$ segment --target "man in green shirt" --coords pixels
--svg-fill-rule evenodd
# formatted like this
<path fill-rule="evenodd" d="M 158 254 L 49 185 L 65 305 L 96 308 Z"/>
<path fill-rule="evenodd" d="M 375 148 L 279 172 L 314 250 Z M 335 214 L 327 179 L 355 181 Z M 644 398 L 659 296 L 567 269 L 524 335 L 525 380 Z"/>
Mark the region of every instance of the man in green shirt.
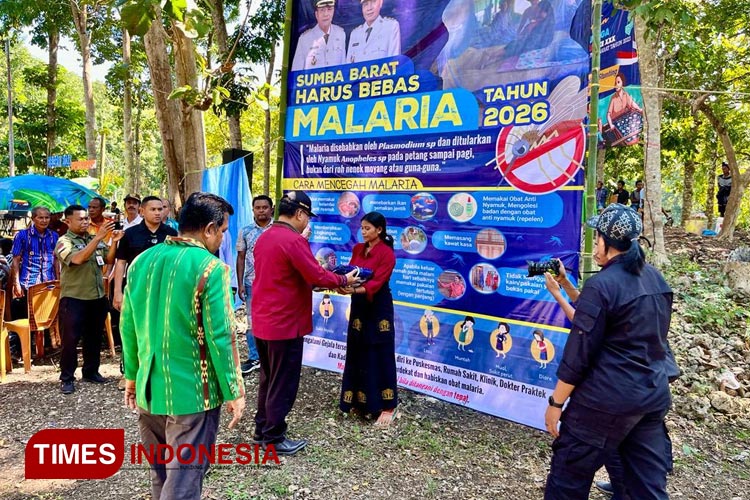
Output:
<path fill-rule="evenodd" d="M 74 375 L 77 365 L 77 343 L 82 337 L 83 343 L 83 360 L 82 375 L 84 380 L 99 384 L 106 383 L 106 379 L 99 373 L 101 338 L 108 309 L 108 302 L 105 296 L 101 268 L 114 262 L 116 242 L 122 238 L 124 231 L 114 231 L 114 221 L 107 221 L 101 225 L 95 235 L 88 234 L 90 219 L 86 209 L 80 205 L 71 205 L 64 210 L 68 231 L 59 239 L 55 248 L 55 254 L 61 265 L 60 281 L 62 290 L 59 311 L 62 340 L 62 353 L 60 362 L 61 376 L 61 390 L 65 395 L 75 392 Z M 104 241 L 110 231 L 112 232 L 111 247 Z"/>
<path fill-rule="evenodd" d="M 120 326 L 125 364 L 125 405 L 138 410 L 141 441 L 147 447 L 165 446 L 174 451 L 182 446 L 197 450 L 201 446 L 210 450 L 215 444 L 221 405 L 226 402 L 228 411 L 234 415 L 228 427 L 236 426 L 245 408 L 244 388 L 235 336 L 232 331 L 233 310 L 231 303 L 229 268 L 213 255 L 219 248 L 233 208 L 220 196 L 199 192 L 191 194 L 180 212 L 179 237 L 168 236 L 164 243 L 150 248 L 135 258 L 129 268 L 122 309 Z M 151 464 L 151 498 L 200 499 L 203 479 L 209 464 L 204 457 L 192 456 L 190 464 L 182 456 L 178 462 L 176 455 L 166 464 Z"/>

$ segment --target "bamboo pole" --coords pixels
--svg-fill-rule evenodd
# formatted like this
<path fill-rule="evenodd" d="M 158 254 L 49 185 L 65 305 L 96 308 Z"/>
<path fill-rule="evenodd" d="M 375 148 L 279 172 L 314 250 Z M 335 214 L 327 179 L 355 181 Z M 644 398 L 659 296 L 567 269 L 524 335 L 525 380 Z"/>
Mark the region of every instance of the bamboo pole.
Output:
<path fill-rule="evenodd" d="M 592 13 L 592 62 L 590 87 L 590 101 L 588 131 L 588 156 L 586 166 L 585 197 L 585 216 L 587 220 L 596 214 L 595 188 L 596 184 L 596 169 L 598 150 L 598 129 L 599 83 L 601 34 L 602 0 L 593 0 Z M 583 258 L 583 283 L 594 271 L 593 252 L 594 248 L 595 234 L 593 229 L 586 227 L 585 232 Z"/>
<path fill-rule="evenodd" d="M 294 2 L 288 0 L 286 4 L 285 23 L 285 30 L 283 40 L 283 52 L 281 74 L 281 83 L 279 109 L 279 139 L 277 147 L 277 164 L 275 198 L 277 202 L 281 199 L 284 155 L 286 114 L 288 105 L 287 98 L 288 87 L 287 83 L 289 70 L 289 51 L 291 36 L 292 18 L 293 6 Z"/>

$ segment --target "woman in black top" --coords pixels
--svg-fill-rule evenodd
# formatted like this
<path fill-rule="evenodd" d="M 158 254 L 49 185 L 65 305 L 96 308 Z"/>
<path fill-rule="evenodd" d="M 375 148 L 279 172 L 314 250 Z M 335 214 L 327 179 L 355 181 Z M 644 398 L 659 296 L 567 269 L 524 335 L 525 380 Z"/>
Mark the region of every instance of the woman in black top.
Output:
<path fill-rule="evenodd" d="M 595 472 L 615 450 L 619 450 L 625 469 L 624 482 L 632 499 L 667 499 L 666 476 L 671 464 L 668 435 L 663 420 L 672 403 L 668 384 L 676 369 L 666 338 L 671 318 L 672 292 L 659 271 L 647 264 L 637 239 L 642 230 L 642 223 L 637 213 L 624 205 L 614 204 L 586 223 L 597 230 L 595 257 L 602 270 L 586 282 L 578 298 L 569 336 L 557 374 L 558 380 L 545 416 L 546 429 L 554 436 L 552 464 L 545 491 L 545 499 L 587 499 Z M 564 413 L 561 407 L 569 399 Z"/>

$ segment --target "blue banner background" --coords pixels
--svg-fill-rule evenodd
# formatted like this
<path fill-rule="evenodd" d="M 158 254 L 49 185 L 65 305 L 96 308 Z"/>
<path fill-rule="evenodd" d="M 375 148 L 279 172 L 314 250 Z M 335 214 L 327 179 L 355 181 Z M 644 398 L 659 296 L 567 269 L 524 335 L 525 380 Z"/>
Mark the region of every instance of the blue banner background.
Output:
<path fill-rule="evenodd" d="M 396 355 L 401 386 L 542 429 L 543 415 L 570 324 L 545 288 L 543 277 L 527 278 L 527 261 L 561 258 L 570 276 L 578 275 L 585 139 L 583 124 L 587 113 L 587 77 L 589 70 L 590 4 L 579 0 L 545 0 L 534 6 L 523 0 L 502 2 L 463 0 L 394 0 L 385 2 L 379 15 L 394 18 L 400 28 L 400 53 L 368 60 L 366 43 L 352 35 L 364 21 L 359 0 L 337 1 L 332 22 L 343 30 L 346 41 L 323 40 L 310 2 L 295 2 L 289 60 L 305 61 L 305 67 L 289 72 L 283 179 L 284 190 L 303 189 L 310 195 L 317 218 L 312 222 L 311 248 L 323 265 L 348 263 L 353 245 L 360 240 L 360 218 L 373 209 L 385 214 L 394 240 L 397 263 L 391 281 L 396 313 Z M 340 372 L 344 367 L 349 298 L 330 293 L 334 312 L 327 318 L 320 313 L 321 292 L 314 295 L 314 333 L 306 338 L 305 363 Z M 458 329 L 468 315 L 476 321 L 463 344 L 458 342 Z M 333 50 L 340 57 L 342 44 L 346 45 L 345 64 L 325 66 Z M 496 333 L 501 322 L 509 331 L 500 351 Z M 540 342 L 547 347 L 548 361 L 539 359 Z M 384 38 L 369 42 L 385 46 Z"/>

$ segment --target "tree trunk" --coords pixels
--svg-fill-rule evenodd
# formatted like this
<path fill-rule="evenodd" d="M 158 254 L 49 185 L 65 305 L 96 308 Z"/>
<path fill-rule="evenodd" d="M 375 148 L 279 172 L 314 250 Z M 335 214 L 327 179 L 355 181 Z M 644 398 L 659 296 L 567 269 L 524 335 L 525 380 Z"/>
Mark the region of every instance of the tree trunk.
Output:
<path fill-rule="evenodd" d="M 202 112 L 191 105 L 181 101 L 181 121 L 183 129 L 184 152 L 183 165 L 184 187 L 183 200 L 193 192 L 200 191 L 202 182 L 202 174 L 206 167 L 206 154 Z M 188 85 L 194 88 L 198 89 L 198 79 L 195 52 L 195 47 L 191 39 L 187 38 L 181 30 L 173 24 L 172 31 L 176 78 L 178 87 Z"/>
<path fill-rule="evenodd" d="M 93 92 L 93 82 L 92 77 L 93 67 L 91 57 L 91 39 L 87 25 L 88 13 L 86 5 L 79 7 L 75 0 L 70 0 L 70 4 L 74 22 L 78 36 L 83 68 L 82 75 L 84 90 L 85 116 L 85 138 L 87 154 L 87 159 L 96 159 L 97 155 L 97 145 L 96 136 L 97 130 Z M 93 177 L 96 176 L 96 168 L 89 170 L 89 175 Z"/>
<path fill-rule="evenodd" d="M 266 74 L 266 86 L 264 92 L 267 105 L 264 111 L 265 122 L 264 125 L 264 141 L 263 152 L 264 156 L 263 171 L 264 176 L 263 181 L 263 194 L 269 195 L 270 189 L 271 141 L 271 128 L 272 124 L 271 115 L 271 86 L 273 82 L 273 77 L 275 62 L 275 50 L 271 50 L 271 53 Z"/>
<path fill-rule="evenodd" d="M 230 136 L 230 147 L 237 149 L 243 149 L 242 140 L 241 130 L 240 123 L 240 114 L 236 115 L 231 115 L 227 117 Z"/>
<path fill-rule="evenodd" d="M 596 180 L 604 183 L 604 171 L 606 160 L 606 149 L 600 149 L 597 156 L 596 171 Z"/>
<path fill-rule="evenodd" d="M 10 45 L 10 38 L 6 33 L 5 44 L 5 54 L 7 73 L 7 100 L 8 122 L 8 147 L 9 169 L 9 176 L 11 177 L 15 176 L 15 158 L 13 121 L 13 86 L 11 60 Z"/>
<path fill-rule="evenodd" d="M 123 57 L 123 63 L 126 69 L 123 84 L 123 117 L 124 161 L 127 180 L 128 192 L 138 192 L 136 187 L 139 183 L 136 177 L 137 173 L 133 167 L 133 144 L 132 121 L 132 75 L 130 67 L 131 57 L 130 36 L 127 29 L 123 29 L 122 33 L 123 39 L 122 53 Z"/>
<path fill-rule="evenodd" d="M 687 220 L 690 216 L 692 212 L 694 189 L 694 179 L 696 168 L 696 163 L 692 158 L 686 162 L 684 167 L 683 184 L 682 209 L 682 216 L 681 225 L 684 229 Z"/>
<path fill-rule="evenodd" d="M 100 136 L 100 148 L 99 159 L 97 163 L 97 176 L 99 179 L 99 186 L 101 186 L 105 183 L 103 182 L 106 162 L 106 133 L 102 132 Z"/>
<path fill-rule="evenodd" d="M 660 139 L 661 125 L 662 98 L 656 89 L 663 87 L 663 70 L 657 59 L 657 41 L 655 32 L 650 34 L 645 20 L 642 16 L 635 14 L 635 34 L 637 43 L 644 108 L 644 141 L 645 185 L 644 208 L 644 235 L 651 240 L 653 252 L 652 261 L 654 265 L 663 266 L 669 262 L 665 247 L 664 236 L 664 224 L 662 212 L 661 147 Z"/>
<path fill-rule="evenodd" d="M 145 46 L 150 72 L 156 115 L 162 141 L 163 154 L 168 176 L 168 188 L 167 197 L 180 206 L 185 194 L 183 172 L 184 147 L 181 114 L 179 102 L 167 98 L 173 90 L 172 75 L 166 43 L 166 33 L 161 23 L 155 20 L 151 25 L 144 38 Z"/>
<path fill-rule="evenodd" d="M 141 181 L 142 177 L 141 172 L 141 153 L 140 130 L 142 111 L 141 106 L 139 103 L 136 107 L 136 113 L 133 140 L 133 164 L 134 172 L 133 177 L 135 181 L 134 188 L 134 192 L 141 193 Z"/>
<path fill-rule="evenodd" d="M 723 119 L 713 111 L 712 107 L 707 103 L 708 95 L 704 95 L 697 98 L 694 102 L 694 107 L 702 112 L 713 126 L 723 147 L 732 177 L 732 186 L 724 217 L 722 228 L 716 239 L 723 240 L 732 240 L 740 211 L 742 195 L 750 182 L 750 170 L 746 171 L 744 175 L 739 172 L 736 153 L 733 143 Z M 714 174 L 709 180 L 710 184 L 716 182 Z"/>
<path fill-rule="evenodd" d="M 220 58 L 227 58 L 229 50 L 227 29 L 224 17 L 224 5 L 223 0 L 213 0 L 212 5 L 213 5 L 212 14 L 216 42 L 220 52 Z M 242 149 L 242 138 L 240 124 L 240 114 L 238 111 L 237 115 L 228 115 L 228 123 L 230 138 L 230 148 Z M 234 56 L 227 59 L 219 60 L 219 64 L 235 62 Z"/>
<path fill-rule="evenodd" d="M 54 154 L 56 139 L 56 120 L 57 116 L 56 111 L 57 86 L 58 52 L 60 35 L 58 27 L 53 23 L 49 30 L 48 49 L 48 73 L 46 89 L 47 91 L 47 104 L 46 108 L 47 126 L 46 151 L 47 158 Z"/>

